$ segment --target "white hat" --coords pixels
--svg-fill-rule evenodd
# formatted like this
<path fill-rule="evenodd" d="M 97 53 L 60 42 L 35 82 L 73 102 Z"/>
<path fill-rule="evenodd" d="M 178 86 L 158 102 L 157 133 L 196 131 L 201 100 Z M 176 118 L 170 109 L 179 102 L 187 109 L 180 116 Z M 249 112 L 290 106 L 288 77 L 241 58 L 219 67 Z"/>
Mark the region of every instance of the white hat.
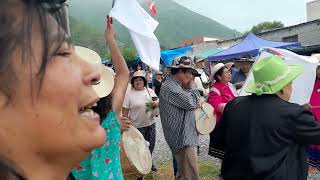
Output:
<path fill-rule="evenodd" d="M 311 58 L 317 60 L 320 64 L 320 54 L 312 54 Z"/>
<path fill-rule="evenodd" d="M 100 58 L 99 54 L 92 50 L 84 47 L 78 46 L 74 46 L 75 50 L 76 54 L 77 54 L 84 60 L 90 63 L 97 63 L 101 64 L 102 63 L 101 60 L 101 56 Z"/>
<path fill-rule="evenodd" d="M 108 96 L 112 91 L 114 86 L 114 73 L 112 69 L 108 67 L 107 67 L 101 63 L 101 59 L 99 55 L 94 51 L 85 47 L 75 46 L 75 51 L 77 54 L 79 56 L 84 60 L 89 63 L 94 64 L 96 64 L 101 76 L 100 82 L 96 85 L 93 85 L 93 89 L 96 91 L 97 95 L 101 98 Z"/>
<path fill-rule="evenodd" d="M 221 63 L 219 63 L 215 65 L 212 69 L 212 76 L 216 75 L 214 74 L 217 73 L 221 68 L 225 67 L 225 64 Z"/>
<path fill-rule="evenodd" d="M 101 79 L 99 84 L 95 85 L 93 85 L 93 89 L 96 91 L 97 95 L 101 98 L 108 96 L 112 91 L 114 86 L 114 73 L 112 69 L 102 64 L 99 64 L 99 68 L 101 76 Z"/>

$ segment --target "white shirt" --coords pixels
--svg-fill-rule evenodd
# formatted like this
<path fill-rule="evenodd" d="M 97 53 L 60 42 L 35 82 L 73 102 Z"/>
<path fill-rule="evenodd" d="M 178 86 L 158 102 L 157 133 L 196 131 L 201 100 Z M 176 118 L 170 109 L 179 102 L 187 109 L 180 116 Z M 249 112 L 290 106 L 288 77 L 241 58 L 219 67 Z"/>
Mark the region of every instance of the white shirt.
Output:
<path fill-rule="evenodd" d="M 203 69 L 196 68 L 196 70 L 197 70 L 200 75 L 201 73 L 201 78 L 199 77 L 195 77 L 195 82 L 197 87 L 195 88 L 198 90 L 203 91 L 205 97 L 209 92 L 209 88 L 205 89 L 204 88 L 202 83 L 208 83 L 209 81 L 209 80 L 206 74 Z"/>
<path fill-rule="evenodd" d="M 133 89 L 132 89 L 127 93 L 125 98 L 123 107 L 129 109 L 129 118 L 132 123 L 133 126 L 137 128 L 146 127 L 147 127 L 155 123 L 154 114 L 155 113 L 157 112 L 152 111 L 146 112 L 146 108 L 145 103 L 152 100 L 151 96 L 152 97 L 157 97 L 157 96 L 152 89 L 148 88 L 148 92 L 147 89 L 146 89 L 142 91 L 137 91 Z"/>

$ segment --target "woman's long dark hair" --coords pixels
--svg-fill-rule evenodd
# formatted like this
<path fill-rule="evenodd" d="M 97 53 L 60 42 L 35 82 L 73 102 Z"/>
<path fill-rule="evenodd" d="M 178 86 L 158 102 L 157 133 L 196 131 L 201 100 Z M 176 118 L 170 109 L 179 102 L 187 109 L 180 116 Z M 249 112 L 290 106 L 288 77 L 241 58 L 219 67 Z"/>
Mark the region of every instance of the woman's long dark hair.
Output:
<path fill-rule="evenodd" d="M 112 95 L 110 94 L 111 95 L 101 98 L 100 98 L 99 102 L 98 102 L 96 107 L 93 108 L 94 112 L 98 113 L 101 119 L 104 120 L 107 116 L 108 113 L 112 111 Z M 103 122 L 102 120 L 101 122 Z"/>

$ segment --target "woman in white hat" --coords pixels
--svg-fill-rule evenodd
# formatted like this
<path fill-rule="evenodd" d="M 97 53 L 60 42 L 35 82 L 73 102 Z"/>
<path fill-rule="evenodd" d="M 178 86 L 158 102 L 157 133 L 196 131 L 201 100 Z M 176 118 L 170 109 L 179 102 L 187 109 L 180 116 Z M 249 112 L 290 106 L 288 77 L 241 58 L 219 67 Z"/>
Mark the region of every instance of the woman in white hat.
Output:
<path fill-rule="evenodd" d="M 122 180 L 123 176 L 120 161 L 120 144 L 121 130 L 127 130 L 130 125 L 129 119 L 120 117 L 121 110 L 129 78 L 129 71 L 125 61 L 118 48 L 114 37 L 115 35 L 112 24 L 109 25 L 110 29 L 106 30 L 105 34 L 105 38 L 110 48 L 112 59 L 116 74 L 114 79 L 113 71 L 109 68 L 101 64 L 101 57 L 92 55 L 88 57 L 88 51 L 79 51 L 79 55 L 86 56 L 90 62 L 91 61 L 97 60 L 101 71 L 101 82 L 93 87 L 101 99 L 97 104 L 98 105 L 92 109 L 102 117 L 102 126 L 105 130 L 106 136 L 106 140 L 103 146 L 91 151 L 89 156 L 77 166 L 73 169 L 72 173 L 78 180 L 87 179 L 93 180 L 96 179 L 113 179 Z M 77 46 L 75 50 L 79 50 Z"/>
<path fill-rule="evenodd" d="M 59 180 L 66 179 L 71 169 L 88 155 L 89 151 L 103 145 L 105 141 L 105 132 L 100 123 L 99 115 L 93 112 L 92 108 L 99 99 L 92 86 L 100 80 L 99 72 L 94 67 L 77 56 L 65 30 L 59 25 L 63 16 L 57 11 L 55 18 L 48 13 L 47 7 L 55 6 L 54 1 L 48 1 L 48 6 L 42 6 L 41 1 L 13 0 L 0 0 L 0 7 L 0 60 L 0 147 L 0 179 L 39 180 Z"/>
<path fill-rule="evenodd" d="M 223 113 L 225 105 L 230 101 L 234 99 L 237 95 L 236 91 L 231 83 L 230 84 L 231 78 L 231 74 L 230 69 L 226 65 L 222 63 L 218 63 L 213 67 L 212 72 L 212 76 L 215 82 L 212 87 L 208 96 L 208 101 L 214 108 L 214 112 L 216 116 L 217 120 L 217 127 L 219 126 L 219 121 Z M 222 159 L 223 157 L 223 153 L 218 150 L 221 145 L 220 140 L 217 136 L 216 138 L 217 132 L 216 130 L 211 133 L 210 134 L 209 155 Z"/>
<path fill-rule="evenodd" d="M 155 116 L 157 116 L 159 112 L 158 108 L 159 104 L 158 97 L 152 89 L 147 87 L 147 80 L 143 71 L 136 71 L 133 75 L 131 82 L 132 88 L 126 95 L 123 106 L 123 116 L 129 118 L 133 126 L 137 128 L 141 132 L 147 142 L 148 141 L 150 143 L 149 148 L 152 155 L 155 145 L 156 133 Z M 151 168 L 156 171 L 155 167 Z"/>

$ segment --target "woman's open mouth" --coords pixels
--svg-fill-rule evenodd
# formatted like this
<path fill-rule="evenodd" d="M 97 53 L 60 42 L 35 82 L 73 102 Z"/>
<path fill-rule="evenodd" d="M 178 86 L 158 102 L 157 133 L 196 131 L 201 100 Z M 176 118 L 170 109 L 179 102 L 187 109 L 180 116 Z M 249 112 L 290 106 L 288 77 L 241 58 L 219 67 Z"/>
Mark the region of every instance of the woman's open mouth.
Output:
<path fill-rule="evenodd" d="M 83 117 L 88 120 L 95 122 L 98 122 L 96 123 L 100 124 L 100 118 L 99 114 L 96 113 L 92 108 L 97 106 L 97 101 L 100 99 L 96 100 L 79 109 L 79 113 L 81 117 Z"/>

